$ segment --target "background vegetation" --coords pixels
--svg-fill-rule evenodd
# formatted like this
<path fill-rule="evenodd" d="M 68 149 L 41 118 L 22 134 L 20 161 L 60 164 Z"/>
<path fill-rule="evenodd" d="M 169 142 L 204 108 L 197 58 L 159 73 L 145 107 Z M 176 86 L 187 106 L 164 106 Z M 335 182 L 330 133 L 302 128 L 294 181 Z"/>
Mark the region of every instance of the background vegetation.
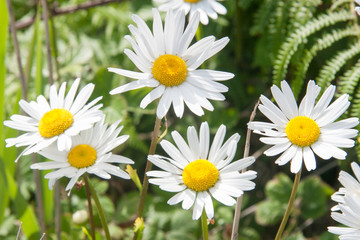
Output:
<path fill-rule="evenodd" d="M 224 82 L 229 88 L 225 102 L 213 102 L 215 110 L 199 118 L 187 111 L 182 119 L 177 119 L 171 110 L 167 117 L 168 133 L 175 129 L 184 135 L 189 125 L 199 126 L 202 121 L 207 121 L 214 132 L 222 123 L 227 126 L 229 136 L 235 132 L 245 135 L 250 114 L 260 94 L 270 96 L 269 87 L 285 79 L 291 84 L 296 96 L 302 97 L 307 80 L 313 79 L 324 89 L 330 84 L 337 84 L 338 94 L 349 93 L 352 104 L 345 117 L 360 115 L 360 63 L 358 59 L 360 51 L 360 31 L 352 0 L 228 0 L 221 3 L 228 9 L 228 14 L 202 27 L 204 36 L 213 35 L 218 39 L 227 35 L 231 40 L 225 49 L 206 62 L 207 68 L 231 72 L 236 75 L 234 79 Z M 81 77 L 83 85 L 92 81 L 96 86 L 92 98 L 103 96 L 104 111 L 110 123 L 120 118 L 125 126 L 123 133 L 131 136 L 128 142 L 116 151 L 135 160 L 134 167 L 142 179 L 149 144 L 155 118 L 155 104 L 150 105 L 146 110 L 140 110 L 139 103 L 150 89 L 142 89 L 111 97 L 107 92 L 130 80 L 106 71 L 107 66 L 131 69 L 136 68 L 123 53 L 124 48 L 130 47 L 124 36 L 130 33 L 127 26 L 132 23 L 131 14 L 138 14 L 150 24 L 152 20 L 152 1 L 142 0 L 130 0 L 108 1 L 102 5 L 83 0 L 48 0 L 51 51 L 54 82 L 58 84 L 64 81 L 71 82 L 77 77 Z M 78 210 L 87 209 L 85 189 L 73 190 L 69 198 L 64 191 L 65 179 L 60 181 L 60 209 L 55 205 L 54 192 L 49 190 L 43 173 L 33 172 L 29 167 L 33 161 L 38 161 L 33 156 L 22 157 L 18 163 L 13 163 L 18 153 L 15 148 L 5 148 L 4 139 L 16 136 L 18 132 L 1 126 L 0 134 L 0 239 L 15 239 L 21 222 L 21 239 L 39 239 L 45 230 L 47 239 L 55 239 L 61 235 L 63 239 L 86 239 L 88 223 L 74 224 L 71 215 Z M 43 9 L 37 0 L 12 0 L 22 63 L 27 86 L 23 92 L 16 60 L 14 41 L 9 32 L 8 13 L 5 0 L 0 0 L 0 120 L 9 119 L 10 115 L 19 112 L 18 102 L 20 98 L 35 99 L 38 94 L 47 94 L 49 79 L 45 28 L 41 16 Z M 293 175 L 289 171 L 289 165 L 279 167 L 274 164 L 275 158 L 267 158 L 260 154 L 266 149 L 253 135 L 250 152 L 259 158 L 251 168 L 258 172 L 255 190 L 245 194 L 242 216 L 240 223 L 240 239 L 259 240 L 273 239 L 290 195 Z M 317 169 L 311 173 L 304 172 L 295 204 L 296 208 L 285 232 L 286 239 L 338 239 L 327 232 L 326 227 L 336 224 L 330 217 L 331 195 L 339 186 L 337 179 L 340 168 L 349 171 L 350 161 L 357 161 L 360 150 L 357 144 L 357 151 L 349 149 L 347 160 L 340 162 L 333 160 L 317 162 Z M 201 239 L 201 229 L 198 222 L 191 220 L 191 212 L 183 210 L 180 206 L 170 206 L 165 203 L 173 195 L 162 191 L 151 185 L 146 205 L 144 239 Z M 139 192 L 133 182 L 115 178 L 105 181 L 92 177 L 109 221 L 111 234 L 114 239 L 131 239 Z M 215 203 L 215 223 L 209 226 L 212 239 L 229 239 L 234 209 Z M 56 210 L 61 210 L 61 229 L 56 229 L 56 214 Z M 103 235 L 100 220 L 96 217 L 98 240 Z M 238 147 L 238 157 L 243 156 L 244 136 Z M 84 9 L 87 4 L 98 5 Z M 40 187 L 41 197 L 35 194 Z M 256 119 L 264 119 L 259 113 Z M 169 133 L 164 137 L 171 140 Z M 162 153 L 161 147 L 156 152 Z M 38 208 L 42 199 L 42 207 Z"/>

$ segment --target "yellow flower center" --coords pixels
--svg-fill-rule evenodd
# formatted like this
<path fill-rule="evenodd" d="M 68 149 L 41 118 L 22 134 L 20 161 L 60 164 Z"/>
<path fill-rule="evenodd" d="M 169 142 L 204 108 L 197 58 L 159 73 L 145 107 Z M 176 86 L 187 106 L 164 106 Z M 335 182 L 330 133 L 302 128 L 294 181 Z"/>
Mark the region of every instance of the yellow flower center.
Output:
<path fill-rule="evenodd" d="M 172 86 L 176 86 L 180 84 L 185 81 L 187 74 L 187 67 L 185 61 L 179 57 L 174 55 L 165 54 L 158 57 L 154 62 L 153 66 L 152 71 L 154 78 L 160 82 L 162 84 L 168 87 Z"/>
<path fill-rule="evenodd" d="M 96 150 L 92 147 L 86 144 L 80 144 L 71 149 L 71 150 L 68 155 L 68 161 L 70 165 L 76 168 L 81 168 L 88 167 L 94 164 L 97 157 L 97 153 Z"/>
<path fill-rule="evenodd" d="M 43 115 L 43 116 L 39 122 L 39 124 L 38 128 L 41 136 L 45 138 L 50 138 L 61 134 L 72 125 L 73 121 L 73 116 L 68 110 L 62 109 L 53 109 Z"/>
<path fill-rule="evenodd" d="M 201 0 L 183 0 L 186 2 L 192 3 L 196 3 L 200 1 Z"/>
<path fill-rule="evenodd" d="M 312 145 L 312 144 L 318 140 L 320 133 L 320 129 L 318 125 L 315 121 L 308 117 L 304 116 L 298 116 L 293 118 L 288 122 L 285 131 L 287 135 L 287 136 L 291 143 L 300 147 L 304 147 Z"/>
<path fill-rule="evenodd" d="M 198 159 L 190 163 L 184 168 L 182 176 L 184 184 L 189 188 L 193 190 L 198 192 L 207 190 L 214 186 L 215 184 L 218 180 L 219 176 L 219 172 L 215 165 L 207 160 L 202 159 Z"/>

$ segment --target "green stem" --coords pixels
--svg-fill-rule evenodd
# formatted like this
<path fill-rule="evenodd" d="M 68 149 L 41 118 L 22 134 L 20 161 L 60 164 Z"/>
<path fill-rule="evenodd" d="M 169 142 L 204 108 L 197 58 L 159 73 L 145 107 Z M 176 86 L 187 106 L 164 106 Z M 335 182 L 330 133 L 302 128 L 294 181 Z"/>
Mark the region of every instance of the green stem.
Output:
<path fill-rule="evenodd" d="M 147 161 L 144 176 L 143 185 L 140 197 L 137 216 L 139 218 L 143 216 L 143 211 L 145 203 L 145 199 L 147 194 L 149 181 L 148 183 L 149 177 L 145 174 L 152 169 L 152 164 L 148 159 Z M 157 117 L 156 117 L 153 134 L 152 133 L 152 138 L 149 150 L 149 155 L 153 155 L 155 152 L 158 141 L 158 137 L 161 124 L 161 120 Z M 134 235 L 133 239 L 136 240 L 138 236 L 138 231 L 134 233 Z"/>
<path fill-rule="evenodd" d="M 105 215 L 101 206 L 101 204 L 98 198 L 95 190 L 91 184 L 91 183 L 87 175 L 84 175 L 84 177 L 86 180 L 86 182 L 89 187 L 91 195 L 95 203 L 98 210 L 98 211 L 103 228 L 105 232 L 105 235 L 107 240 L 111 240 L 111 239 L 108 227 L 106 220 Z"/>
<path fill-rule="evenodd" d="M 238 238 L 238 231 L 240 219 L 242 202 L 243 198 L 243 195 L 241 195 L 241 196 L 237 198 L 237 201 L 235 210 L 234 214 L 232 230 L 231 239 L 233 240 L 237 240 Z M 246 139 L 245 144 L 244 153 L 243 157 L 245 158 L 249 156 L 250 146 L 251 129 L 247 129 Z M 254 107 L 254 108 L 250 116 L 249 122 L 253 121 L 255 117 L 256 113 L 256 111 L 260 103 L 260 100 L 258 100 Z M 246 169 L 244 169 L 240 172 L 242 173 L 246 172 Z"/>
<path fill-rule="evenodd" d="M 203 240 L 207 240 L 209 239 L 208 234 L 209 236 L 208 231 L 208 227 L 207 218 L 205 210 L 203 210 L 201 218 L 202 231 L 203 235 Z"/>
<path fill-rule="evenodd" d="M 280 226 L 276 235 L 275 240 L 280 240 L 281 238 L 281 236 L 285 228 L 287 222 L 289 218 L 292 208 L 295 198 L 298 186 L 300 181 L 301 173 L 302 170 L 300 169 L 298 173 L 296 174 L 292 190 L 289 200 L 287 208 L 283 218 L 281 222 Z"/>
<path fill-rule="evenodd" d="M 200 41 L 202 37 L 202 27 L 201 23 L 200 23 L 197 30 L 195 34 L 196 41 Z"/>
<path fill-rule="evenodd" d="M 86 190 L 88 205 L 89 213 L 89 217 L 91 229 L 91 238 L 94 240 L 95 240 L 95 229 L 93 213 L 92 209 L 91 198 L 91 193 L 89 185 L 90 185 L 89 181 L 88 180 L 87 174 L 85 172 L 84 178 L 83 176 L 85 183 Z"/>

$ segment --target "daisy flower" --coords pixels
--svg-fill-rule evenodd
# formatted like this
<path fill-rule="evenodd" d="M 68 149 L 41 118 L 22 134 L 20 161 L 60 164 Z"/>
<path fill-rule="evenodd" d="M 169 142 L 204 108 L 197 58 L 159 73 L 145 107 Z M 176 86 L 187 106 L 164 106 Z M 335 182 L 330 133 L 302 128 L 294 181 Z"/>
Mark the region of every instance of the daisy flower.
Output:
<path fill-rule="evenodd" d="M 190 11 L 190 20 L 194 16 L 197 11 L 200 15 L 200 20 L 202 24 L 207 25 L 209 21 L 209 17 L 215 20 L 218 18 L 218 14 L 224 15 L 227 13 L 227 9 L 216 0 L 155 0 L 153 1 L 162 4 L 157 8 L 161 11 L 165 11 L 166 12 L 170 10 L 170 9 L 175 10 L 185 11 L 185 14 L 188 14 Z"/>
<path fill-rule="evenodd" d="M 348 227 L 328 227 L 328 231 L 334 234 L 340 235 L 339 238 L 341 240 L 356 240 L 360 239 L 360 196 L 357 194 L 347 194 L 343 199 L 344 201 L 337 206 L 341 212 L 335 211 L 331 212 L 331 217 L 338 222 Z"/>
<path fill-rule="evenodd" d="M 360 168 L 358 164 L 352 161 L 351 166 L 356 178 L 353 177 L 348 173 L 344 171 L 340 171 L 339 177 L 339 181 L 343 186 L 337 192 L 333 194 L 331 198 L 335 201 L 339 203 L 344 203 L 344 196 L 347 194 L 356 194 L 360 196 Z M 337 206 L 336 206 L 332 209 L 334 210 L 338 210 Z"/>
<path fill-rule="evenodd" d="M 326 160 L 332 157 L 343 160 L 347 155 L 345 151 L 339 148 L 349 148 L 354 146 L 354 142 L 351 138 L 356 137 L 358 133 L 357 129 L 351 129 L 359 124 L 358 118 L 350 118 L 335 122 L 334 121 L 342 115 L 350 105 L 347 94 L 340 96 L 337 100 L 330 104 L 335 92 L 335 86 L 332 85 L 328 87 L 315 105 L 316 99 L 320 91 L 320 87 L 312 80 L 308 82 L 306 94 L 302 100 L 299 108 L 290 87 L 286 81 L 281 81 L 281 90 L 275 85 L 271 87 L 272 94 L 278 106 L 272 103 L 269 99 L 262 95 L 260 98 L 261 102 L 259 109 L 272 123 L 258 122 L 250 122 L 247 126 L 255 132 L 265 136 L 260 138 L 262 142 L 273 146 L 264 152 L 266 156 L 274 156 L 283 153 L 275 162 L 276 164 L 283 165 L 291 161 L 291 172 L 298 173 L 302 166 L 303 161 L 308 171 L 316 169 L 316 162 L 314 153 L 321 158 Z"/>
<path fill-rule="evenodd" d="M 49 179 L 49 188 L 52 189 L 56 180 L 62 177 L 66 177 L 71 178 L 65 190 L 71 190 L 74 185 L 77 181 L 79 177 L 86 173 L 93 174 L 105 179 L 110 179 L 112 175 L 126 179 L 130 179 L 129 175 L 117 166 L 111 164 L 114 163 L 119 163 L 132 164 L 133 161 L 123 156 L 112 154 L 110 151 L 126 141 L 129 136 L 127 135 L 118 136 L 123 126 L 117 128 L 120 121 L 116 122 L 109 127 L 104 122 L 104 116 L 102 119 L 94 125 L 94 127 L 81 132 L 79 135 L 73 137 L 70 150 L 61 151 L 53 144 L 37 153 L 52 161 L 38 163 L 30 165 L 32 169 L 47 170 L 51 169 L 56 170 L 45 175 L 45 178 Z"/>
<path fill-rule="evenodd" d="M 358 6 L 356 6 L 355 8 L 355 12 L 356 11 L 359 16 L 360 14 L 360 7 Z M 360 0 L 355 0 L 355 3 L 358 5 L 360 5 Z"/>
<path fill-rule="evenodd" d="M 175 13 L 169 11 L 166 16 L 165 23 L 163 28 L 161 19 L 158 10 L 153 9 L 154 20 L 153 21 L 153 33 L 139 16 L 133 14 L 133 19 L 137 26 L 130 25 L 129 28 L 134 38 L 128 36 L 124 36 L 131 44 L 134 50 L 125 49 L 124 52 L 134 63 L 141 72 L 137 72 L 115 68 L 108 68 L 109 71 L 137 80 L 116 88 L 109 93 L 116 94 L 144 87 L 149 87 L 154 88 L 151 92 L 144 97 L 140 104 L 140 108 L 144 108 L 150 103 L 156 99 L 160 98 L 156 112 L 158 118 L 164 117 L 172 104 L 176 115 L 181 118 L 184 111 L 184 101 L 191 111 L 200 116 L 204 114 L 203 108 L 212 111 L 214 108 L 208 99 L 222 101 L 226 98 L 220 93 L 229 91 L 227 87 L 217 82 L 230 79 L 235 76 L 231 73 L 211 70 L 197 69 L 202 63 L 225 47 L 230 40 L 226 37 L 216 41 L 214 36 L 210 36 L 202 39 L 189 47 L 197 29 L 199 22 L 199 14 L 195 14 L 184 31 L 185 21 L 185 16 L 183 11 L 179 11 Z"/>
<path fill-rule="evenodd" d="M 99 97 L 87 104 L 86 103 L 90 97 L 94 89 L 94 83 L 87 84 L 78 94 L 75 99 L 75 97 L 80 81 L 79 77 L 73 84 L 65 98 L 66 83 L 64 82 L 61 86 L 58 93 L 55 85 L 50 86 L 50 104 L 43 95 L 37 96 L 37 101 L 28 102 L 20 99 L 19 104 L 22 109 L 28 116 L 19 115 L 15 114 L 10 117 L 11 120 L 4 121 L 4 125 L 14 129 L 27 132 L 18 137 L 6 139 L 7 147 L 14 146 L 18 147 L 27 146 L 24 151 L 20 154 L 18 158 L 23 154 L 25 155 L 36 152 L 44 148 L 57 141 L 57 146 L 60 151 L 67 149 L 68 150 L 72 143 L 71 137 L 76 135 L 81 131 L 91 128 L 94 123 L 100 120 L 103 113 L 99 110 L 103 104 L 94 105 L 103 97 Z"/>
<path fill-rule="evenodd" d="M 157 170 L 146 172 L 150 178 L 149 182 L 159 186 L 162 190 L 177 193 L 166 203 L 173 205 L 182 202 L 182 209 L 190 209 L 193 205 L 193 213 L 192 218 L 195 220 L 200 218 L 204 208 L 207 215 L 208 219 L 212 219 L 214 215 L 214 210 L 212 198 L 228 206 L 236 204 L 236 200 L 232 197 L 240 197 L 244 191 L 248 191 L 254 189 L 255 185 L 251 180 L 256 177 L 256 172 L 251 170 L 241 173 L 239 171 L 248 167 L 255 161 L 255 157 L 249 157 L 232 162 L 236 152 L 238 142 L 240 138 L 240 134 L 234 134 L 223 144 L 226 131 L 226 127 L 222 124 L 219 128 L 210 147 L 210 136 L 208 123 L 205 122 L 201 125 L 199 137 L 194 127 L 189 127 L 187 133 L 187 144 L 177 131 L 173 131 L 172 135 L 177 147 L 165 140 L 161 141 L 160 145 L 171 158 L 157 155 L 149 155 L 147 159 L 164 171 Z"/>

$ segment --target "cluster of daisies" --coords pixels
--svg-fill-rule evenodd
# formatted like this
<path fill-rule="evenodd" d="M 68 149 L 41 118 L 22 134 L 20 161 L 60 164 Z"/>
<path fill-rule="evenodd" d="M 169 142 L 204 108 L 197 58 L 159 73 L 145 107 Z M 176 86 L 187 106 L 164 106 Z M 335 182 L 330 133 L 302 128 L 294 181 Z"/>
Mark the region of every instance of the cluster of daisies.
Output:
<path fill-rule="evenodd" d="M 260 97 L 261 104 L 259 106 L 259 110 L 272 122 L 249 122 L 248 127 L 258 134 L 263 135 L 259 140 L 266 144 L 273 145 L 263 153 L 268 156 L 273 156 L 281 154 L 274 163 L 279 165 L 283 165 L 290 162 L 290 170 L 294 173 L 301 171 L 303 163 L 308 171 L 316 169 L 316 162 L 315 155 L 325 160 L 332 158 L 344 160 L 347 154 L 342 148 L 350 148 L 355 145 L 355 141 L 351 139 L 358 135 L 358 130 L 354 129 L 359 123 L 359 119 L 354 117 L 336 121 L 347 109 L 350 104 L 347 93 L 343 95 L 331 103 L 335 93 L 335 86 L 332 85 L 327 88 L 321 96 L 316 102 L 321 89 L 314 81 L 309 81 L 307 87 L 306 93 L 298 107 L 297 103 L 290 87 L 286 81 L 281 81 L 281 89 L 274 85 L 271 88 L 271 93 L 277 104 L 277 106 L 264 96 Z M 356 163 L 352 163 L 352 167 L 357 179 L 357 181 L 347 173 L 341 170 L 339 180 L 345 188 L 340 188 L 340 190 L 332 196 L 333 200 L 340 204 L 332 208 L 332 218 L 337 221 L 350 227 L 329 227 L 329 232 L 340 235 L 340 240 L 357 240 L 360 236 L 360 182 L 360 168 Z"/>
<path fill-rule="evenodd" d="M 156 114 L 159 119 L 163 118 L 172 106 L 176 116 L 181 118 L 185 110 L 185 104 L 190 111 L 199 116 L 203 115 L 205 110 L 213 111 L 214 107 L 209 100 L 223 101 L 228 88 L 219 82 L 233 78 L 234 74 L 226 72 L 206 69 L 198 69 L 205 61 L 223 49 L 229 41 L 227 37 L 217 40 L 212 36 L 205 37 L 191 45 L 200 21 L 203 25 L 208 23 L 208 17 L 216 19 L 219 14 L 226 14 L 226 9 L 215 0 L 155 0 L 160 4 L 159 9 L 167 12 L 164 23 L 157 9 L 153 9 L 153 26 L 151 30 L 140 16 L 133 15 L 134 25 L 128 26 L 132 36 L 125 36 L 133 48 L 123 50 L 140 71 L 111 68 L 107 70 L 135 80 L 111 90 L 110 94 L 117 94 L 144 87 L 154 88 L 141 100 L 140 107 L 145 108 L 153 101 L 158 100 Z M 94 88 L 94 84 L 86 84 L 76 96 L 80 80 L 76 79 L 65 97 L 66 83 L 61 84 L 58 92 L 55 86 L 50 86 L 49 102 L 41 94 L 36 101 L 27 102 L 23 100 L 19 101 L 20 106 L 28 116 L 18 115 L 11 116 L 11 120 L 3 122 L 6 126 L 26 132 L 18 137 L 6 140 L 7 146 L 26 147 L 20 156 L 32 153 L 37 153 L 50 160 L 33 164 L 30 168 L 43 170 L 54 169 L 44 177 L 49 179 L 49 187 L 52 188 L 56 180 L 62 177 L 71 178 L 65 190 L 71 190 L 78 178 L 87 172 L 108 180 L 112 175 L 129 180 L 129 175 L 118 167 L 119 163 L 130 164 L 134 162 L 129 158 L 111 153 L 113 149 L 126 141 L 129 136 L 119 136 L 121 129 L 118 122 L 108 126 L 98 103 L 101 97 L 87 103 Z M 171 133 L 174 143 L 163 139 L 160 144 L 168 156 L 149 155 L 147 159 L 160 169 L 147 172 L 151 183 L 159 186 L 162 190 L 177 193 L 168 200 L 168 204 L 173 205 L 181 202 L 184 209 L 193 208 L 193 219 L 199 219 L 204 210 L 209 219 L 214 217 L 213 198 L 227 206 L 236 204 L 235 199 L 255 187 L 256 171 L 245 170 L 256 161 L 252 156 L 234 161 L 240 136 L 236 133 L 225 141 L 226 126 L 220 125 L 210 145 L 210 128 L 205 121 L 200 127 L 199 134 L 194 126 L 188 127 L 186 141 L 176 130 Z M 280 155 L 275 162 L 279 166 L 290 162 L 290 171 L 297 174 L 304 166 L 309 171 L 316 169 L 316 156 L 326 160 L 331 158 L 346 159 L 346 152 L 341 148 L 352 148 L 358 132 L 355 128 L 358 124 L 358 118 L 351 118 L 335 121 L 348 109 L 350 103 L 346 94 L 332 102 L 335 92 L 335 86 L 329 86 L 319 98 L 321 88 L 313 81 L 308 82 L 306 93 L 298 106 L 289 84 L 283 80 L 280 88 L 275 85 L 271 87 L 271 92 L 276 104 L 264 96 L 259 97 L 261 102 L 258 108 L 271 122 L 252 121 L 248 124 L 248 128 L 261 135 L 260 141 L 272 146 L 263 153 L 268 156 Z M 339 190 L 332 198 L 340 204 L 333 209 L 332 218 L 352 228 L 328 228 L 333 233 L 359 237 L 360 183 L 345 172 L 340 172 L 340 181 L 346 187 Z M 360 167 L 354 163 L 353 169 L 359 181 L 360 175 Z M 189 12 L 189 20 L 186 25 L 186 16 Z"/>
<path fill-rule="evenodd" d="M 122 128 L 118 126 L 120 121 L 116 122 L 110 126 L 103 121 L 105 117 L 101 110 L 102 104 L 97 104 L 102 97 L 99 97 L 87 103 L 94 89 L 94 84 L 87 84 L 76 94 L 80 83 L 80 79 L 76 79 L 65 97 L 66 87 L 66 83 L 61 84 L 58 92 L 55 85 L 50 87 L 49 96 L 49 103 L 42 94 L 37 97 L 36 101 L 27 102 L 24 100 L 20 100 L 19 104 L 21 108 L 28 116 L 18 115 L 12 115 L 9 121 L 4 121 L 4 125 L 22 131 L 27 132 L 17 137 L 6 139 L 6 147 L 15 146 L 17 147 L 26 146 L 24 151 L 18 156 L 34 153 L 38 153 L 51 161 L 48 161 L 36 163 L 31 165 L 31 169 L 50 170 L 55 170 L 45 175 L 45 178 L 49 179 L 49 188 L 52 189 L 56 180 L 62 177 L 67 177 L 71 179 L 67 185 L 66 190 L 71 190 L 79 178 L 85 173 L 90 173 L 106 179 L 110 179 L 110 174 L 116 176 L 128 179 L 130 178 L 128 174 L 113 163 L 121 163 L 132 164 L 133 161 L 123 156 L 112 154 L 111 150 L 123 143 L 128 139 L 127 135 L 118 136 Z"/>

